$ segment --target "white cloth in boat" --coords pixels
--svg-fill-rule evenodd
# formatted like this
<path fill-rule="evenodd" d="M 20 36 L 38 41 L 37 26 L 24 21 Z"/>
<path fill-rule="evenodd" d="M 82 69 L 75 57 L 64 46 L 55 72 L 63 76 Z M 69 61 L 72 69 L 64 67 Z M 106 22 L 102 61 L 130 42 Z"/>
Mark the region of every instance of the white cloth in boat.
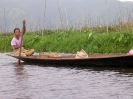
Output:
<path fill-rule="evenodd" d="M 88 54 L 82 49 L 81 51 L 78 51 L 75 58 L 88 58 Z"/>

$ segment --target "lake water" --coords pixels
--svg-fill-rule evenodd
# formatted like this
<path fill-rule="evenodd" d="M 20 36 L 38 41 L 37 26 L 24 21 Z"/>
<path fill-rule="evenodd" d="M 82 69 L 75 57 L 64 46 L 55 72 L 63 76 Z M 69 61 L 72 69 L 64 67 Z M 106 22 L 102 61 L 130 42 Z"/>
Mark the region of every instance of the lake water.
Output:
<path fill-rule="evenodd" d="M 82 68 L 63 67 L 58 67 L 41 65 L 41 66 L 30 64 L 22 63 L 20 67 L 17 64 L 17 60 L 13 58 L 6 55 L 6 53 L 0 53 L 0 99 L 133 99 L 133 68 L 108 68 L 100 67 L 94 68 L 96 67 Z"/>

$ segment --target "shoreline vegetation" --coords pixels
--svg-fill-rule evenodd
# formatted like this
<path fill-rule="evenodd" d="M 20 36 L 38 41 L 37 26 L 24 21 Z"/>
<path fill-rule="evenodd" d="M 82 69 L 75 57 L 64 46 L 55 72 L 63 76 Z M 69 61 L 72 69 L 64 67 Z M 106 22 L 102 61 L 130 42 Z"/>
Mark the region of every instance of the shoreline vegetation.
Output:
<path fill-rule="evenodd" d="M 36 52 L 49 52 L 68 53 L 75 53 L 80 50 L 83 49 L 89 54 L 100 53 L 100 54 L 119 53 L 127 53 L 133 46 L 133 36 L 132 27 L 129 28 L 121 27 L 122 30 L 120 32 L 117 26 L 113 26 L 115 27 L 109 27 L 109 33 L 106 33 L 106 27 L 96 27 L 90 28 L 84 27 L 80 30 L 71 28 L 68 30 L 62 30 L 64 29 L 56 30 L 51 30 L 51 29 L 36 31 L 32 32 L 28 32 L 24 35 L 23 42 L 25 49 L 31 49 L 31 48 L 35 49 Z M 12 33 L 4 33 L 0 34 L 0 52 L 12 52 L 13 50 L 10 44 L 12 37 L 13 39 L 14 34 Z"/>

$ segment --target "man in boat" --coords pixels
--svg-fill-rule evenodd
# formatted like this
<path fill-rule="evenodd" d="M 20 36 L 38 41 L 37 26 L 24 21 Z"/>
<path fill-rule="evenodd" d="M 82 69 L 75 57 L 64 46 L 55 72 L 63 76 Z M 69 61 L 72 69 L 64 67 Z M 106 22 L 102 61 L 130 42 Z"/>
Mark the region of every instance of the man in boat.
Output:
<path fill-rule="evenodd" d="M 14 33 L 15 37 L 13 38 L 11 42 L 11 46 L 13 47 L 14 51 L 14 55 L 17 56 L 21 55 L 22 56 L 30 56 L 34 53 L 34 49 L 27 50 L 23 49 L 25 48 L 21 46 L 23 46 L 22 39 L 22 38 L 26 31 L 26 26 L 25 25 L 26 21 L 24 19 L 23 22 L 22 34 L 20 34 L 20 29 L 19 28 L 15 28 L 14 31 Z"/>

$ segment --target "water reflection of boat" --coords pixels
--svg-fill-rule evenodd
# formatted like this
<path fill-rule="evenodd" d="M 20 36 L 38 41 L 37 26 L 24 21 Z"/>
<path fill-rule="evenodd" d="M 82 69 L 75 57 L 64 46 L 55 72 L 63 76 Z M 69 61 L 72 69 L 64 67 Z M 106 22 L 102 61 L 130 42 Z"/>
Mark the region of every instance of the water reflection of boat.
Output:
<path fill-rule="evenodd" d="M 120 54 L 116 55 L 91 55 L 90 54 L 88 58 L 75 58 L 75 55 L 67 55 L 56 58 L 41 58 L 38 56 L 21 57 L 13 56 L 15 55 L 8 54 L 8 56 L 15 57 L 13 58 L 19 59 L 25 62 L 32 63 L 42 64 L 59 65 L 68 65 L 75 66 L 73 65 L 80 66 L 84 66 L 82 65 L 87 66 L 112 66 L 119 67 L 123 66 L 128 67 L 133 67 L 133 55 Z"/>
<path fill-rule="evenodd" d="M 99 72 L 97 73 L 102 72 L 114 72 L 116 74 L 123 74 L 129 76 L 133 76 L 133 68 L 123 67 L 125 68 L 121 67 L 100 67 L 96 66 L 98 67 L 90 67 L 86 68 L 88 67 L 82 68 L 77 68 L 75 69 L 83 70 L 83 69 L 87 71 L 87 70 L 92 71 Z"/>

